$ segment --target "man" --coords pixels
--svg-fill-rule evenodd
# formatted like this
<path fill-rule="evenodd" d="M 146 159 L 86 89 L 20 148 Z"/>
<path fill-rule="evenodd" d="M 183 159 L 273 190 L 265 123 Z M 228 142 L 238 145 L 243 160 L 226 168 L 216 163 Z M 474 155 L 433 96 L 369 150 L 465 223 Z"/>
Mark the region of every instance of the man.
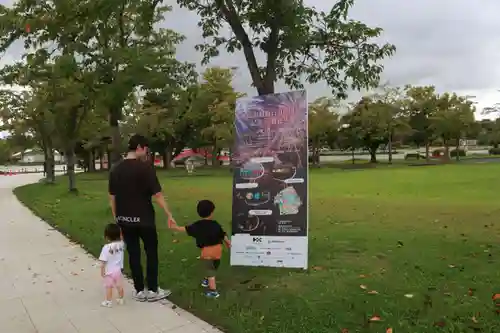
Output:
<path fill-rule="evenodd" d="M 148 142 L 146 138 L 140 135 L 133 135 L 130 139 L 128 145 L 128 153 L 126 157 L 112 168 L 109 178 L 109 195 L 111 208 L 116 222 L 120 225 L 129 258 L 129 262 L 135 289 L 134 298 L 139 301 L 155 301 L 163 299 L 169 296 L 171 292 L 158 287 L 158 237 L 155 222 L 155 212 L 152 202 L 152 197 L 166 214 L 169 220 L 173 220 L 172 215 L 164 199 L 161 186 L 158 180 L 153 166 L 147 162 L 148 150 Z M 146 276 L 147 290 L 145 289 L 144 278 L 141 262 L 141 251 L 140 240 L 142 240 L 147 259 L 147 272 Z"/>

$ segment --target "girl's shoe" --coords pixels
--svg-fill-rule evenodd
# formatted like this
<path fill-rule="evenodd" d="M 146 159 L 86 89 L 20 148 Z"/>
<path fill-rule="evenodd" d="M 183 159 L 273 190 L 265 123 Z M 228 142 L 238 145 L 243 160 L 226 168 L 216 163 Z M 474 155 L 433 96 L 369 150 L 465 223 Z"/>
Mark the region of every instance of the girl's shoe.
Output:
<path fill-rule="evenodd" d="M 101 305 L 103 307 L 111 308 L 112 306 L 112 302 L 107 300 L 106 300 L 102 302 Z"/>
<path fill-rule="evenodd" d="M 201 286 L 205 288 L 209 287 L 209 283 L 208 278 L 207 280 L 206 278 L 202 280 L 201 285 Z"/>
<path fill-rule="evenodd" d="M 124 299 L 122 298 L 118 298 L 116 301 L 117 304 L 119 305 L 123 305 L 124 303 Z"/>
<path fill-rule="evenodd" d="M 205 296 L 209 298 L 213 298 L 215 299 L 219 297 L 220 295 L 217 291 L 211 290 L 207 291 L 206 290 Z"/>

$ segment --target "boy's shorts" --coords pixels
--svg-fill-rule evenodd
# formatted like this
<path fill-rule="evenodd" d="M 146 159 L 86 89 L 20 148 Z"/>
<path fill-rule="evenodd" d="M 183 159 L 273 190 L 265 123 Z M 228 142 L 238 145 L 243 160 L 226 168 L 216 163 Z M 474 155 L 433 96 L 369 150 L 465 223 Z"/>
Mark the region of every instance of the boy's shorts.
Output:
<path fill-rule="evenodd" d="M 122 285 L 123 277 L 122 272 L 120 271 L 116 271 L 104 276 L 104 278 L 103 282 L 105 287 L 108 288 L 118 287 Z"/>
<path fill-rule="evenodd" d="M 201 259 L 202 263 L 206 273 L 204 274 L 208 277 L 215 277 L 216 275 L 216 273 L 220 265 L 220 259 L 213 260 L 207 259 Z"/>

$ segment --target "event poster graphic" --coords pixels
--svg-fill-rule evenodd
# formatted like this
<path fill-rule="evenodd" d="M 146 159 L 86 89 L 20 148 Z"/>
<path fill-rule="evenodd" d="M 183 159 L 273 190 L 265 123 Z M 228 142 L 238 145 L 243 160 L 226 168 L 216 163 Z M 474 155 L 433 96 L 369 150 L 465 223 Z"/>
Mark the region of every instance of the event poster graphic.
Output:
<path fill-rule="evenodd" d="M 244 97 L 237 100 L 235 115 L 235 142 L 232 152 L 232 159 L 234 174 L 233 189 L 231 265 L 303 268 L 307 268 L 308 246 L 308 164 L 307 101 L 306 90 L 276 94 L 252 97 Z"/>

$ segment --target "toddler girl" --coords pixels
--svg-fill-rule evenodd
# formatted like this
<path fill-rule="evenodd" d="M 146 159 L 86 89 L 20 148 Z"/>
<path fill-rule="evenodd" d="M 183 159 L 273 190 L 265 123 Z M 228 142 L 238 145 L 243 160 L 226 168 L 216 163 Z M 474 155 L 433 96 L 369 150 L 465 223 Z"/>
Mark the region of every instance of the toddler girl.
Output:
<path fill-rule="evenodd" d="M 118 293 L 117 304 L 122 305 L 124 301 L 123 300 L 124 295 L 122 269 L 123 269 L 124 253 L 124 244 L 121 238 L 121 232 L 120 227 L 116 224 L 108 224 L 105 229 L 104 236 L 108 243 L 103 248 L 99 257 L 99 261 L 101 262 L 101 275 L 103 278 L 105 289 L 105 300 L 100 304 L 104 307 L 111 307 L 112 303 L 113 289 L 116 288 Z"/>

